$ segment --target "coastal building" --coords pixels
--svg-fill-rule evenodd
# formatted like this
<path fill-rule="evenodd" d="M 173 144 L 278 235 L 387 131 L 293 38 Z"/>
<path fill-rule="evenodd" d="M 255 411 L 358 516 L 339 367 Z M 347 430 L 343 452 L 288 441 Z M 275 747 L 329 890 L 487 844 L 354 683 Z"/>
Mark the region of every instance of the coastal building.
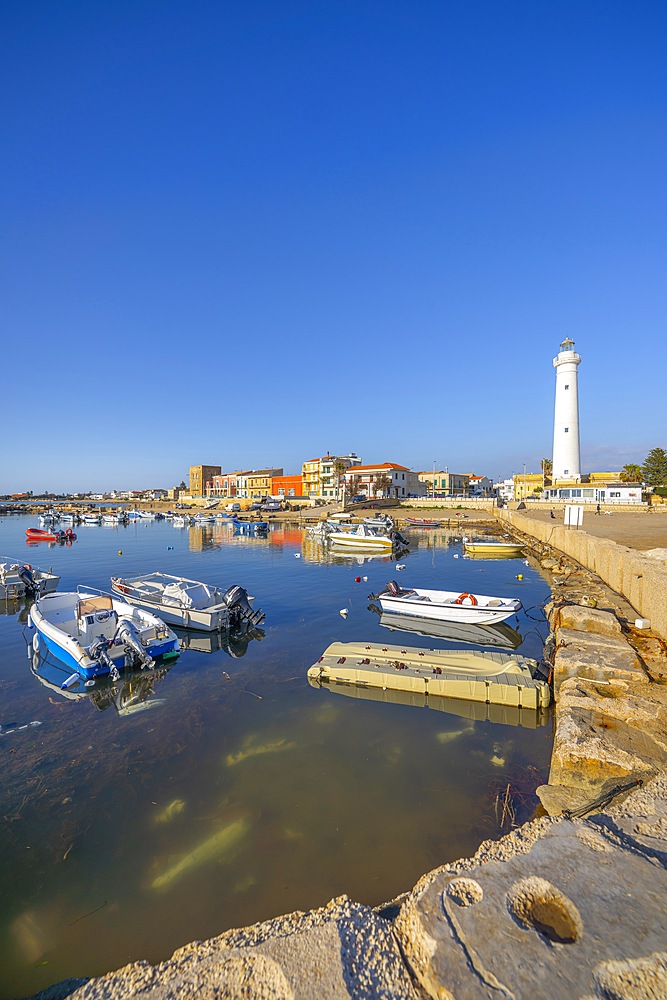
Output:
<path fill-rule="evenodd" d="M 582 357 L 574 351 L 574 342 L 567 337 L 560 345 L 560 352 L 553 361 L 556 372 L 552 476 L 555 481 L 565 480 L 577 482 L 581 479 L 578 391 L 578 368 Z"/>
<path fill-rule="evenodd" d="M 271 494 L 273 478 L 283 476 L 283 468 L 270 468 L 251 472 L 246 474 L 246 480 L 247 496 L 253 499 L 262 498 Z"/>
<path fill-rule="evenodd" d="M 302 464 L 303 495 L 313 498 L 322 498 L 330 500 L 338 498 L 340 494 L 344 470 L 360 466 L 361 460 L 354 452 L 344 456 L 336 456 L 328 453 L 324 456 L 312 459 Z"/>
<path fill-rule="evenodd" d="M 409 496 L 418 496 L 422 489 L 418 473 L 396 463 L 385 462 L 374 465 L 357 465 L 349 469 L 344 474 L 346 493 L 353 495 L 360 494 L 368 498 L 386 498 L 391 497 L 399 499 Z"/>
<path fill-rule="evenodd" d="M 425 471 L 417 473 L 420 484 L 425 488 L 417 495 L 432 496 L 466 496 L 470 491 L 470 474 L 453 474 L 446 469 Z"/>
<path fill-rule="evenodd" d="M 299 497 L 303 497 L 303 482 L 302 475 L 295 475 L 274 477 L 271 484 L 270 495 L 274 497 L 282 498 Z"/>
<path fill-rule="evenodd" d="M 494 494 L 494 488 L 492 480 L 488 477 L 469 474 L 469 488 L 472 496 L 481 497 L 487 497 Z"/>
<path fill-rule="evenodd" d="M 189 494 L 193 497 L 202 497 L 207 495 L 207 489 L 210 489 L 214 476 L 221 474 L 221 466 L 207 465 L 195 465 L 190 467 L 189 475 L 190 479 L 189 486 Z"/>
<path fill-rule="evenodd" d="M 222 473 L 218 475 L 214 476 L 208 494 L 212 498 L 219 498 L 223 499 L 234 498 L 238 495 L 239 485 L 239 480 L 248 475 L 250 470 L 238 470 L 226 474 Z"/>

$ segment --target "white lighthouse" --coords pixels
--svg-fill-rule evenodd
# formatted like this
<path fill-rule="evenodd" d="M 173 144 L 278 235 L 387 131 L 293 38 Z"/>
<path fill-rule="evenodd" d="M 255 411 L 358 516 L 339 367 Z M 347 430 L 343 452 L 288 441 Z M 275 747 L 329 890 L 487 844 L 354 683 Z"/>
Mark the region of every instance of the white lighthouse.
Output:
<path fill-rule="evenodd" d="M 552 479 L 554 483 L 561 480 L 572 480 L 577 482 L 581 479 L 578 392 L 578 368 L 582 357 L 574 351 L 574 342 L 568 338 L 560 344 L 560 353 L 552 360 L 556 371 L 556 382 Z"/>

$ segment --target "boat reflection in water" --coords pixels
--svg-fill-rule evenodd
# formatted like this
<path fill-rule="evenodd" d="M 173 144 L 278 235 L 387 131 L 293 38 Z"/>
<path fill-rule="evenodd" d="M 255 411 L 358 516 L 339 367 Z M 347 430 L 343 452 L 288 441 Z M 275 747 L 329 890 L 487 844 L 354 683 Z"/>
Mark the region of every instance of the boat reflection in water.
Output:
<path fill-rule="evenodd" d="M 534 729 L 550 725 L 551 719 L 550 708 L 522 708 L 509 705 L 490 704 L 415 692 L 362 686 L 337 682 L 329 678 L 326 684 L 309 675 L 308 680 L 311 687 L 325 689 L 334 693 L 357 699 L 382 702 L 387 704 L 431 709 L 460 717 L 473 722 L 485 722 Z"/>
<path fill-rule="evenodd" d="M 232 632 L 222 631 L 203 632 L 174 627 L 174 630 L 178 637 L 182 651 L 187 650 L 210 654 L 222 651 L 233 658 L 239 658 L 245 655 L 249 646 L 252 641 L 264 639 L 265 630 L 256 627 Z"/>
<path fill-rule="evenodd" d="M 155 697 L 156 688 L 172 667 L 163 664 L 157 669 L 139 671 L 123 675 L 122 679 L 114 682 L 103 679 L 96 680 L 88 687 L 83 680 L 73 687 L 63 689 L 62 685 L 71 673 L 71 669 L 59 661 L 29 647 L 30 670 L 34 677 L 45 687 L 62 699 L 79 702 L 89 700 L 99 712 L 112 708 L 119 716 L 126 717 L 156 707 L 164 703 L 164 698 Z"/>
<path fill-rule="evenodd" d="M 488 625 L 470 623 L 450 622 L 421 618 L 412 618 L 408 616 L 383 612 L 376 604 L 370 604 L 367 608 L 380 616 L 380 625 L 391 631 L 401 631 L 458 642 L 499 648 L 518 649 L 524 639 L 519 632 L 504 622 Z"/>

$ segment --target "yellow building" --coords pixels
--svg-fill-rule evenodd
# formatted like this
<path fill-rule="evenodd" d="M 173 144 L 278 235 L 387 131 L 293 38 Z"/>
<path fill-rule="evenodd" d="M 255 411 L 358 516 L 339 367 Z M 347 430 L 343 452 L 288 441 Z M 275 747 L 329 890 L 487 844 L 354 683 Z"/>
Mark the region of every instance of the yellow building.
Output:
<path fill-rule="evenodd" d="M 197 497 L 207 496 L 206 491 L 212 483 L 213 477 L 221 474 L 221 467 L 210 465 L 197 465 L 190 467 L 190 477 L 189 490 L 190 496 Z"/>
<path fill-rule="evenodd" d="M 338 499 L 342 493 L 342 479 L 344 471 L 361 464 L 361 460 L 354 452 L 344 456 L 327 455 L 302 463 L 302 482 L 303 496 L 323 498 L 330 500 Z"/>
<path fill-rule="evenodd" d="M 543 474 L 541 473 L 521 473 L 513 475 L 514 489 L 514 500 L 518 501 L 525 500 L 528 496 L 542 495 L 545 485 L 545 481 Z M 547 480 L 548 484 L 551 481 Z"/>
<path fill-rule="evenodd" d="M 250 498 L 260 498 L 271 495 L 272 483 L 272 478 L 284 475 L 282 468 L 256 470 L 246 475 L 246 496 Z"/>

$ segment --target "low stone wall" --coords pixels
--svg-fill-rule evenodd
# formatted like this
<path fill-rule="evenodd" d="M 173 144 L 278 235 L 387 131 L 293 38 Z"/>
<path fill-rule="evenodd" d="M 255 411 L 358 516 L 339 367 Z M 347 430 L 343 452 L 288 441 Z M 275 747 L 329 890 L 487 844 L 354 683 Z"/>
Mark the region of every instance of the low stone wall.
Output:
<path fill-rule="evenodd" d="M 496 505 L 496 501 L 494 497 L 486 498 L 471 498 L 459 499 L 451 498 L 449 499 L 424 497 L 420 498 L 400 499 L 400 506 L 419 509 L 469 509 L 492 510 Z M 397 501 L 391 501 L 395 504 Z"/>
<path fill-rule="evenodd" d="M 535 520 L 519 512 L 502 508 L 496 511 L 497 518 L 514 531 L 531 537 L 562 552 L 599 577 L 614 591 L 622 595 L 642 617 L 650 619 L 653 633 L 667 641 L 667 570 L 663 564 L 645 555 L 641 551 L 629 548 L 607 539 L 592 536 L 583 530 Z"/>

